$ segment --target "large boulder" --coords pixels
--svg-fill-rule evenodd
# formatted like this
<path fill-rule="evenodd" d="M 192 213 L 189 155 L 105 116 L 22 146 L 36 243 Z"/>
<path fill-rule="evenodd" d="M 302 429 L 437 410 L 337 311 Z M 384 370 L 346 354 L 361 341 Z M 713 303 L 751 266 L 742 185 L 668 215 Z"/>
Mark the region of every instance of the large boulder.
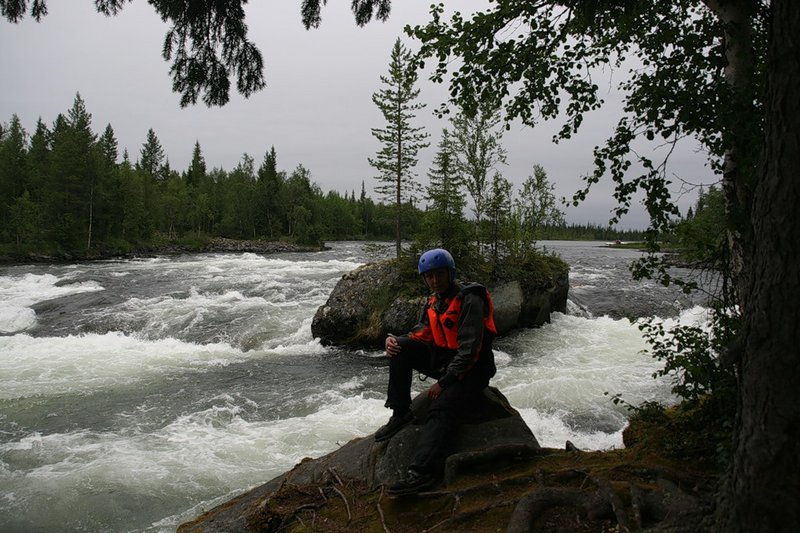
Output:
<path fill-rule="evenodd" d="M 249 529 L 248 522 L 261 503 L 286 484 L 311 487 L 327 482 L 332 475 L 362 483 L 374 488 L 392 483 L 398 479 L 411 461 L 415 445 L 429 402 L 424 392 L 413 399 L 412 410 L 415 415 L 415 423 L 406 426 L 388 441 L 376 443 L 373 435 L 355 439 L 325 456 L 315 459 L 304 459 L 290 471 L 209 511 L 191 523 L 182 525 L 179 531 L 186 532 L 245 531 Z M 464 410 L 465 415 L 457 433 L 453 439 L 446 462 L 442 484 L 448 486 L 457 480 L 461 474 L 483 461 L 510 461 L 537 455 L 541 449 L 535 437 L 519 414 L 497 388 L 487 387 L 482 395 Z"/>
<path fill-rule="evenodd" d="M 388 333 L 406 333 L 416 322 L 426 297 L 421 293 L 408 295 L 407 283 L 401 277 L 399 271 L 391 261 L 384 261 L 364 265 L 344 275 L 336 285 L 325 304 L 318 308 L 312 320 L 312 334 L 321 340 L 323 345 L 380 345 Z"/>
<path fill-rule="evenodd" d="M 312 321 L 312 334 L 325 345 L 380 346 L 388 333 L 401 334 L 406 333 L 418 322 L 422 308 L 427 298 L 422 283 L 415 284 L 415 290 L 409 290 L 408 281 L 401 278 L 398 268 L 390 260 L 364 265 L 343 276 L 334 288 L 327 302 L 318 309 Z M 520 327 L 534 327 L 549 322 L 551 312 L 565 312 L 569 283 L 567 270 L 552 277 L 532 276 L 522 280 L 515 280 L 488 286 L 495 308 L 495 322 L 501 335 Z"/>
<path fill-rule="evenodd" d="M 543 282 L 520 281 L 516 280 L 490 287 L 494 308 L 495 321 L 499 334 L 504 334 L 516 328 L 540 326 L 550 321 L 550 317 L 553 312 L 565 313 L 569 286 L 568 273 Z"/>

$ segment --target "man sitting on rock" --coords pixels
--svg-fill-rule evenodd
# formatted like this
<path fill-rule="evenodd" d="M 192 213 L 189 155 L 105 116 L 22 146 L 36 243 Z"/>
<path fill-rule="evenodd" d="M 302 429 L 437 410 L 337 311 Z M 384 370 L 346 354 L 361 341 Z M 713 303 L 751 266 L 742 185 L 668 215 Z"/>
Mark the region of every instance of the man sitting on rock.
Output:
<path fill-rule="evenodd" d="M 390 420 L 375 433 L 375 442 L 388 440 L 407 424 L 413 421 L 410 392 L 413 370 L 438 380 L 428 388 L 427 397 L 431 401 L 425 422 L 417 441 L 414 457 L 405 475 L 388 489 L 389 494 L 412 494 L 431 486 L 441 469 L 460 414 L 487 386 L 496 369 L 491 345 L 497 331 L 494 323 L 492 302 L 487 290 L 479 284 L 459 285 L 455 280 L 455 263 L 450 253 L 442 248 L 426 251 L 419 259 L 418 269 L 432 294 L 424 309 L 419 324 L 406 336 L 388 336 L 385 342 L 386 353 L 390 357 L 388 395 L 385 405 L 393 410 Z"/>

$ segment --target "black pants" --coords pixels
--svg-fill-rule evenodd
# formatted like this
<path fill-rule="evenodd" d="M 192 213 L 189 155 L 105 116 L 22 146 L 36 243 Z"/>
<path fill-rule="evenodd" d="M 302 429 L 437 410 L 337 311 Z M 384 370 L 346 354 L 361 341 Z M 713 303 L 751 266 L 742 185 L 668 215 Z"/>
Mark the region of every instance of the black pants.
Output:
<path fill-rule="evenodd" d="M 484 389 L 495 372 L 495 368 L 492 351 L 487 351 L 462 380 L 456 382 L 444 389 L 439 397 L 431 402 L 425 422 L 416 444 L 415 455 L 410 467 L 418 471 L 437 473 L 442 467 L 457 426 L 460 414 Z M 410 389 L 414 370 L 436 379 L 442 376 L 443 367 L 451 355 L 441 349 L 400 336 L 398 340 L 402 348 L 398 355 L 390 358 L 389 381 L 386 406 L 396 410 L 406 410 L 411 404 Z"/>

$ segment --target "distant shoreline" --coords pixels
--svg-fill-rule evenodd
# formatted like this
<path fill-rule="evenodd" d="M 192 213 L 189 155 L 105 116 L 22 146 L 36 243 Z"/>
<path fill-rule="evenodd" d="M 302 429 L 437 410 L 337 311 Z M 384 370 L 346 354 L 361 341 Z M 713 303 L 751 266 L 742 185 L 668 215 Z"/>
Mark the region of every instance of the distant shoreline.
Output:
<path fill-rule="evenodd" d="M 172 243 L 162 246 L 147 246 L 123 252 L 118 250 L 114 251 L 98 251 L 90 254 L 60 253 L 40 253 L 32 252 L 15 256 L 0 255 L 0 264 L 4 265 L 17 264 L 62 263 L 122 259 L 145 258 L 150 257 L 205 253 L 251 253 L 267 255 L 282 253 L 318 252 L 329 248 L 323 244 L 316 246 L 295 244 L 279 241 L 257 240 L 241 240 L 222 238 L 217 237 L 201 245 L 191 245 L 179 243 Z"/>

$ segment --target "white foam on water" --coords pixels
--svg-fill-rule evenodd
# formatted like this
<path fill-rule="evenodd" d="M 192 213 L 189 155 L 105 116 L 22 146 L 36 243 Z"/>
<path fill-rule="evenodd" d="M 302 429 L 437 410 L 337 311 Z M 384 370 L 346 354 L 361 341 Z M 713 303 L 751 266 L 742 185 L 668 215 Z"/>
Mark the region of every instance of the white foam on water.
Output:
<path fill-rule="evenodd" d="M 105 290 L 97 282 L 89 281 L 76 283 L 62 283 L 71 276 L 60 278 L 50 274 L 33 274 L 29 273 L 21 276 L 0 276 L 0 333 L 8 334 L 24 331 L 36 325 L 35 312 L 30 308 L 37 303 L 73 294 Z"/>
<path fill-rule="evenodd" d="M 673 402 L 668 379 L 655 380 L 651 375 L 662 365 L 644 353 L 647 346 L 637 325 L 625 319 L 619 320 L 603 317 L 593 319 L 556 313 L 551 323 L 539 328 L 520 332 L 503 343 L 504 349 L 515 354 L 507 364 L 500 359 L 499 370 L 493 382 L 508 398 L 512 405 L 524 413 L 526 421 L 543 446 L 561 448 L 566 438 L 587 449 L 602 449 L 622 446 L 621 430 L 625 425 L 628 413 L 623 406 L 613 404 L 610 395 L 621 394 L 624 400 L 635 405 L 648 400 Z"/>
<path fill-rule="evenodd" d="M 233 317 L 250 315 L 262 312 L 270 305 L 260 297 L 245 297 L 240 291 L 232 290 L 216 293 L 202 293 L 194 286 L 186 296 L 164 295 L 144 299 L 133 298 L 114 308 L 101 310 L 101 314 L 110 314 L 118 328 L 125 329 L 134 324 L 137 331 L 154 338 L 173 336 L 190 331 L 205 324 L 210 318 L 224 315 Z"/>
<path fill-rule="evenodd" d="M 84 393 L 130 383 L 143 377 L 190 370 L 198 370 L 242 360 L 246 357 L 244 353 L 224 343 L 199 345 L 170 338 L 153 341 L 146 340 L 116 332 L 102 334 L 87 334 L 54 338 L 50 337 L 38 338 L 23 334 L 0 338 L 0 398 L 5 399 L 76 392 Z"/>
<path fill-rule="evenodd" d="M 299 261 L 260 256 L 255 254 L 221 254 L 194 256 L 160 266 L 174 273 L 182 273 L 192 279 L 209 279 L 220 278 L 228 282 L 243 283 L 256 286 L 277 282 L 283 287 L 290 286 L 304 279 L 326 279 L 337 272 L 346 273 L 356 268 L 363 263 L 336 260 L 320 261 L 307 260 Z M 338 277 L 334 277 L 334 282 Z"/>
<path fill-rule="evenodd" d="M 0 457 L 13 458 L 18 465 L 31 465 L 14 470 L 0 469 L 0 483 L 3 487 L 2 497 L 12 511 L 27 512 L 50 501 L 59 501 L 60 513 L 73 506 L 72 516 L 88 507 L 86 493 L 99 491 L 100 503 L 113 500 L 112 492 L 119 491 L 139 495 L 161 495 L 166 498 L 185 497 L 189 501 L 203 500 L 183 513 L 163 519 L 155 525 L 156 529 L 171 528 L 193 516 L 192 509 L 205 508 L 222 501 L 220 497 L 269 480 L 289 469 L 306 456 L 316 457 L 332 451 L 355 437 L 369 434 L 385 421 L 386 413 L 381 400 L 366 398 L 358 391 L 363 385 L 361 378 L 353 378 L 334 388 L 310 395 L 306 400 L 314 409 L 304 416 L 273 420 L 251 417 L 252 411 L 260 409 L 269 411 L 269 406 L 258 406 L 242 396 L 224 394 L 212 399 L 212 406 L 199 411 L 176 416 L 173 421 L 156 431 L 142 432 L 134 427 L 118 432 L 95 432 L 86 430 L 46 435 L 35 433 L 13 442 L 0 444 Z"/>
<path fill-rule="evenodd" d="M 0 304 L 0 333 L 6 334 L 24 331 L 36 325 L 36 316 L 34 310 L 30 308 L 17 306 Z"/>
<path fill-rule="evenodd" d="M 143 268 L 145 275 L 170 280 L 168 292 L 135 297 L 116 306 L 91 309 L 91 324 L 102 324 L 109 329 L 137 333 L 152 339 L 172 337 L 200 342 L 223 341 L 245 349 L 285 346 L 300 332 L 305 331 L 305 322 L 326 299 L 340 275 L 355 268 L 359 263 L 344 261 L 295 261 L 266 258 L 253 254 L 190 257 Z M 297 343 L 304 345 L 310 341 L 310 335 Z"/>
<path fill-rule="evenodd" d="M 622 437 L 622 430 L 610 432 L 604 431 L 577 431 L 565 423 L 566 414 L 562 411 L 542 412 L 536 409 L 519 409 L 520 414 L 527 424 L 532 430 L 540 445 L 553 448 L 564 448 L 567 439 L 580 449 L 587 450 L 607 450 L 621 447 Z"/>
<path fill-rule="evenodd" d="M 272 338 L 265 342 L 261 348 L 277 354 L 288 355 L 321 354 L 325 352 L 326 348 L 321 345 L 319 339 L 312 337 L 311 328 L 312 318 L 306 318 L 300 325 L 298 329 L 288 335 Z"/>

